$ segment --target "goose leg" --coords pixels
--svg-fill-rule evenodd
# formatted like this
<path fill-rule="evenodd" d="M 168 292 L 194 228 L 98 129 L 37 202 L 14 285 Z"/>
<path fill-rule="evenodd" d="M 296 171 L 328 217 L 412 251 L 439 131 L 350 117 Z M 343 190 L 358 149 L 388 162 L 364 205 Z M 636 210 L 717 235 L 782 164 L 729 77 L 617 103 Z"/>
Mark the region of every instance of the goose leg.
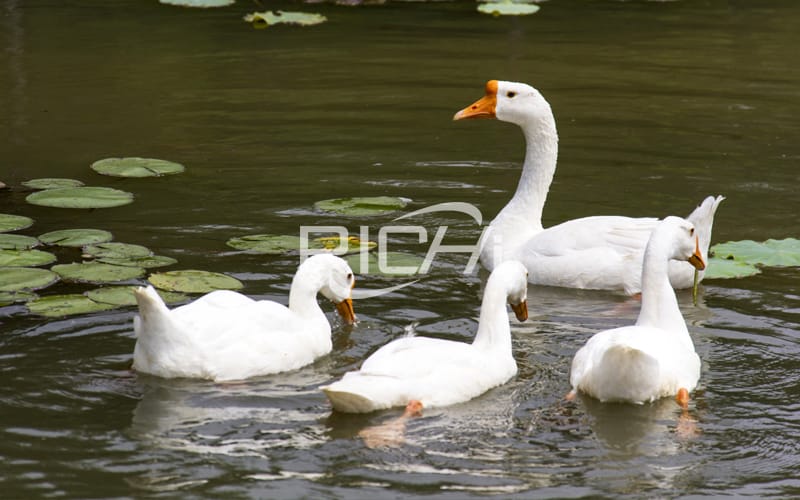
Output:
<path fill-rule="evenodd" d="M 690 399 L 689 392 L 686 388 L 680 388 L 676 396 L 676 402 L 684 409 L 688 409 L 688 404 Z"/>

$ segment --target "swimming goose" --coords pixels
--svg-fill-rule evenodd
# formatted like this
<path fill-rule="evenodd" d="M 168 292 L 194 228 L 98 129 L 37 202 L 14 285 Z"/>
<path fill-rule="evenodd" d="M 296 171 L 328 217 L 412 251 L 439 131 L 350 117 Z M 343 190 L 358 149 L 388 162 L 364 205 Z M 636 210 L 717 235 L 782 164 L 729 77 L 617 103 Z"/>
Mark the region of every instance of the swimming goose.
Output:
<path fill-rule="evenodd" d="M 135 370 L 167 378 L 183 377 L 227 381 L 297 369 L 330 352 L 332 348 L 331 327 L 316 298 L 318 292 L 336 303 L 338 311 L 347 324 L 355 321 L 350 295 L 354 280 L 353 272 L 344 260 L 329 254 L 319 254 L 309 258 L 300 265 L 291 284 L 288 307 L 273 301 L 257 301 L 239 293 L 225 290 L 211 292 L 189 304 L 169 310 L 152 286 L 138 288 L 135 292 L 140 314 L 133 320 L 136 338 L 133 366 Z"/>
<path fill-rule="evenodd" d="M 336 411 L 362 413 L 404 405 L 412 414 L 424 408 L 445 406 L 469 400 L 509 380 L 518 370 L 513 357 L 509 321 L 505 305 L 508 300 L 520 321 L 527 319 L 527 288 L 526 271 L 519 262 L 509 261 L 498 266 L 487 279 L 480 311 L 478 330 L 474 340 L 471 344 L 449 340 L 420 337 L 406 337 L 397 339 L 382 347 L 366 359 L 359 370 L 346 373 L 342 379 L 322 388 Z"/>
<path fill-rule="evenodd" d="M 641 291 L 640 272 L 643 252 L 650 233 L 658 220 L 654 218 L 634 218 L 618 216 L 595 216 L 571 220 L 544 230 L 541 220 L 544 204 L 557 165 L 558 141 L 555 120 L 549 104 L 539 92 L 531 86 L 521 83 L 491 80 L 486 85 L 486 96 L 455 114 L 454 120 L 492 118 L 516 124 L 522 128 L 526 141 L 526 154 L 520 180 L 514 196 L 491 223 L 484 237 L 481 258 L 482 265 L 491 271 L 499 262 L 512 259 L 521 261 L 529 271 L 529 279 L 532 283 L 575 288 L 624 290 L 628 295 Z M 687 218 L 695 225 L 700 241 L 701 254 L 706 258 L 716 209 L 724 197 L 708 196 Z M 670 263 L 670 279 L 674 288 L 688 288 L 693 285 L 694 271 L 686 262 Z"/>
<path fill-rule="evenodd" d="M 671 259 L 680 259 L 701 270 L 705 267 L 694 225 L 684 219 L 672 216 L 660 221 L 652 232 L 645 250 L 642 283 L 641 309 L 635 325 L 602 331 L 594 335 L 576 354 L 572 362 L 570 377 L 572 391 L 568 397 L 574 397 L 576 390 L 600 400 L 639 403 L 648 402 L 667 396 L 674 396 L 681 406 L 687 407 L 690 393 L 696 386 L 700 373 L 700 362 L 668 278 L 668 264 Z"/>

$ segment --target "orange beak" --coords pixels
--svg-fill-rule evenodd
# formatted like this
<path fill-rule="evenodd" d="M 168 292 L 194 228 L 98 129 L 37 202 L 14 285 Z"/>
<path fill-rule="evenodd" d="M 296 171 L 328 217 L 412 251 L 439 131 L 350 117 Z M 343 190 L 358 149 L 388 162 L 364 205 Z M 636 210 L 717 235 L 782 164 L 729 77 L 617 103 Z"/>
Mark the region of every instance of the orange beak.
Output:
<path fill-rule="evenodd" d="M 337 311 L 345 323 L 345 324 L 350 325 L 354 324 L 356 321 L 356 317 L 354 312 L 352 300 L 351 298 L 348 298 L 335 305 L 336 306 Z"/>
<path fill-rule="evenodd" d="M 512 309 L 514 312 L 518 321 L 522 322 L 527 320 L 528 318 L 527 300 L 524 300 L 518 304 L 510 304 Z"/>
<path fill-rule="evenodd" d="M 471 105 L 461 110 L 454 115 L 453 120 L 473 119 L 484 118 L 495 118 L 497 98 L 498 81 L 494 80 L 490 80 L 486 85 L 486 95 Z"/>
<path fill-rule="evenodd" d="M 692 256 L 687 260 L 692 266 L 701 271 L 705 269 L 706 266 L 699 248 L 699 239 L 696 235 L 696 247 L 695 251 Z"/>

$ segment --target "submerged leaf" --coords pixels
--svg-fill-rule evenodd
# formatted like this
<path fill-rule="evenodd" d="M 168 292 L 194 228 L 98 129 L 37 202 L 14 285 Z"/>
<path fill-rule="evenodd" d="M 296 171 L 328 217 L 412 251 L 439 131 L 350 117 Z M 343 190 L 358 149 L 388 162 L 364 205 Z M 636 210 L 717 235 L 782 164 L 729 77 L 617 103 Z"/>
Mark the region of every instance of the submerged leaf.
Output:
<path fill-rule="evenodd" d="M 84 183 L 78 180 L 65 178 L 40 178 L 23 182 L 22 185 L 32 189 L 40 190 L 45 189 L 65 188 L 74 187 L 79 187 L 84 185 Z"/>
<path fill-rule="evenodd" d="M 35 205 L 62 208 L 88 209 L 95 208 L 107 208 L 125 205 L 133 202 L 133 194 L 116 189 L 101 187 L 77 187 L 73 188 L 65 188 L 49 189 L 32 193 L 25 198 L 27 202 Z"/>
<path fill-rule="evenodd" d="M 278 11 L 274 13 L 271 11 L 255 12 L 244 16 L 244 20 L 252 24 L 255 28 L 260 29 L 277 24 L 293 24 L 303 26 L 307 26 L 319 24 L 324 22 L 328 19 L 320 14 L 310 13 Z"/>
<path fill-rule="evenodd" d="M 39 236 L 39 240 L 48 245 L 54 245 L 68 247 L 81 247 L 89 245 L 108 242 L 113 239 L 112 233 L 103 230 L 91 229 L 68 229 L 49 232 Z"/>
<path fill-rule="evenodd" d="M 0 233 L 0 249 L 15 250 L 24 250 L 32 248 L 40 244 L 39 240 L 33 237 L 21 235 Z"/>
<path fill-rule="evenodd" d="M 56 256 L 48 252 L 37 250 L 0 250 L 0 266 L 5 267 L 36 267 L 50 264 L 57 260 Z"/>
<path fill-rule="evenodd" d="M 124 158 L 109 158 L 96 161 L 90 167 L 99 174 L 118 177 L 153 177 L 180 173 L 184 171 L 185 167 L 181 164 L 165 160 L 147 158 L 131 157 Z"/>
<path fill-rule="evenodd" d="M 730 259 L 755 265 L 783 267 L 792 266 L 800 266 L 800 240 L 791 238 L 780 240 L 770 239 L 762 243 L 749 240 L 722 243 L 714 245 L 710 249 L 714 256 L 721 259 Z"/>
<path fill-rule="evenodd" d="M 161 273 L 154 273 L 147 280 L 155 287 L 163 290 L 187 293 L 206 293 L 211 291 L 224 289 L 231 290 L 241 289 L 244 285 L 238 280 L 225 274 L 196 270 L 183 270 Z"/>
<path fill-rule="evenodd" d="M 377 215 L 396 211 L 405 207 L 412 200 L 396 197 L 381 196 L 379 197 L 362 197 L 331 199 L 318 201 L 314 204 L 314 208 L 318 210 L 353 216 L 364 216 Z"/>
<path fill-rule="evenodd" d="M 28 217 L 10 214 L 0 214 L 0 233 L 14 231 L 30 227 L 34 222 L 34 220 Z"/>
<path fill-rule="evenodd" d="M 743 262 L 734 260 L 715 257 L 708 258 L 706 269 L 704 273 L 704 280 L 739 278 L 755 275 L 760 273 L 759 269 L 753 265 Z"/>
<path fill-rule="evenodd" d="M 83 295 L 77 294 L 67 294 L 42 297 L 33 300 L 25 304 L 31 313 L 47 317 L 58 317 L 79 314 L 83 314 L 111 309 L 116 306 L 109 304 L 98 303 Z"/>
<path fill-rule="evenodd" d="M 47 269 L 12 267 L 0 268 L 0 291 L 9 291 L 38 290 L 49 286 L 55 283 L 59 280 L 58 274 Z"/>
<path fill-rule="evenodd" d="M 123 281 L 143 277 L 145 273 L 145 269 L 136 267 L 118 266 L 95 262 L 89 262 L 87 263 L 76 263 L 55 265 L 51 269 L 62 277 L 65 281 L 96 283 L 102 283 Z"/>

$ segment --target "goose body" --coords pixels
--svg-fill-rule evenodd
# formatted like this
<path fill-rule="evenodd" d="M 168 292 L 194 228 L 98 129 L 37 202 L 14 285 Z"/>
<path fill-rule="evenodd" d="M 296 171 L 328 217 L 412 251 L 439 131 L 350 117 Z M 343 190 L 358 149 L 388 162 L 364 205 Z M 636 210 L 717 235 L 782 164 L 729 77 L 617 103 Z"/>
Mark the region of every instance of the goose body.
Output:
<path fill-rule="evenodd" d="M 640 272 L 644 250 L 651 231 L 658 222 L 658 218 L 634 218 L 619 216 L 594 216 L 571 220 L 545 229 L 541 222 L 544 205 L 556 168 L 558 152 L 558 138 L 554 116 L 549 104 L 537 90 L 527 84 L 492 80 L 486 84 L 486 96 L 455 114 L 454 120 L 478 118 L 495 118 L 521 126 L 526 142 L 526 153 L 521 177 L 514 196 L 491 223 L 484 238 L 480 261 L 489 271 L 501 262 L 511 259 L 521 261 L 529 271 L 529 279 L 532 283 L 573 288 L 621 290 L 631 294 L 641 291 Z M 702 254 L 705 259 L 710 242 L 714 215 L 723 196 L 709 196 L 687 217 L 696 227 Z M 694 269 L 685 262 L 670 263 L 670 280 L 675 288 L 688 288 L 693 285 Z"/>
<path fill-rule="evenodd" d="M 663 397 L 680 395 L 685 399 L 695 387 L 700 375 L 700 361 L 679 308 L 675 294 L 669 282 L 669 259 L 682 259 L 701 270 L 706 264 L 700 252 L 698 239 L 692 223 L 677 217 L 667 217 L 656 226 L 647 244 L 642 271 L 642 306 L 636 324 L 597 333 L 576 353 L 571 366 L 570 381 L 574 392 L 579 391 L 602 401 L 615 401 L 637 403 L 649 402 Z"/>
<path fill-rule="evenodd" d="M 521 321 L 527 318 L 526 294 L 527 290 L 526 270 L 519 262 L 509 261 L 497 267 L 487 281 L 481 307 L 478 331 L 472 344 L 448 340 L 420 337 L 408 337 L 395 340 L 379 349 L 365 360 L 359 370 L 346 373 L 342 379 L 322 388 L 336 410 L 344 412 L 360 413 L 400 406 L 406 406 L 413 402 L 419 402 L 423 408 L 447 406 L 474 398 L 494 387 L 503 384 L 517 373 L 517 365 L 512 355 L 510 327 L 505 305 L 508 300 Z"/>
<path fill-rule="evenodd" d="M 135 370 L 167 378 L 183 377 L 208 379 L 218 381 L 235 380 L 296 369 L 308 364 L 331 351 L 331 327 L 316 298 L 318 291 L 337 304 L 337 308 L 346 322 L 355 321 L 350 296 L 353 279 L 352 271 L 343 259 L 327 254 L 321 254 L 309 258 L 300 265 L 292 283 L 288 307 L 272 301 L 257 301 L 239 293 L 225 290 L 211 292 L 189 304 L 170 310 L 152 287 L 140 288 L 135 291 L 140 314 L 134 319 L 134 330 L 137 338 L 133 364 Z"/>

